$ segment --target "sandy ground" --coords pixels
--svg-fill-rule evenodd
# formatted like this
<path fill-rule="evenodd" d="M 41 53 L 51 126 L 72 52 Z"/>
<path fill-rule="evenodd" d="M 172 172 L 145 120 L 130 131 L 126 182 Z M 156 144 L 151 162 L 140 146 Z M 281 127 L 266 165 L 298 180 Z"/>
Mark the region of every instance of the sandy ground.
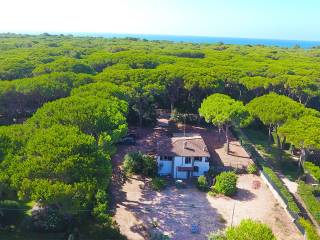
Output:
<path fill-rule="evenodd" d="M 199 191 L 194 186 L 189 186 L 183 189 L 178 189 L 174 186 L 170 186 L 163 191 L 158 193 L 150 190 L 148 182 L 135 177 L 131 179 L 124 185 L 122 190 L 126 193 L 126 200 L 119 204 L 116 212 L 115 219 L 120 226 L 121 232 L 133 240 L 143 239 L 147 239 L 147 235 L 148 229 L 152 229 L 152 222 L 157 222 L 159 230 L 169 235 L 176 240 L 184 239 L 197 240 L 207 239 L 207 234 L 213 231 L 219 230 L 231 225 L 233 208 L 234 210 L 233 225 L 239 224 L 242 219 L 248 218 L 260 220 L 270 226 L 279 240 L 302 240 L 303 238 L 289 218 L 286 213 L 277 202 L 268 188 L 262 181 L 260 177 L 252 175 L 240 175 L 238 182 L 238 192 L 233 198 L 223 197 L 213 197 Z M 200 234 L 191 234 L 190 227 L 192 223 L 198 224 L 200 228 Z M 253 189 L 252 184 L 253 181 L 258 181 L 262 184 L 259 189 Z"/>
<path fill-rule="evenodd" d="M 209 232 L 231 226 L 233 209 L 235 207 L 233 224 L 238 224 L 242 219 L 247 218 L 257 219 L 269 225 L 280 240 L 299 240 L 303 238 L 285 212 L 277 202 L 268 188 L 262 181 L 260 177 L 252 175 L 240 175 L 238 183 L 239 190 L 236 196 L 232 198 L 222 197 L 212 197 L 198 190 L 191 185 L 184 189 L 178 189 L 174 186 L 170 186 L 161 192 L 152 191 L 148 180 L 137 176 L 127 179 L 123 176 L 121 169 L 122 160 L 125 153 L 138 150 L 149 153 L 154 153 L 157 140 L 169 131 L 164 122 L 154 129 L 135 129 L 140 138 L 135 146 L 121 146 L 113 159 L 114 168 L 112 189 L 114 198 L 113 204 L 115 211 L 114 218 L 119 225 L 121 232 L 131 240 L 148 239 L 148 233 L 152 228 L 152 222 L 157 223 L 157 229 L 169 235 L 176 240 L 184 239 L 197 240 L 206 239 Z M 187 132 L 197 132 L 202 135 L 215 162 L 224 165 L 232 164 L 238 166 L 247 166 L 251 160 L 239 143 L 233 139 L 230 146 L 231 154 L 227 155 L 224 150 L 223 141 L 218 139 L 217 131 L 213 129 L 206 129 L 194 127 L 187 127 Z M 200 224 L 200 234 L 191 234 L 190 227 L 192 223 Z M 253 189 L 252 181 L 260 181 L 260 189 Z M 182 131 L 179 126 L 172 131 Z"/>

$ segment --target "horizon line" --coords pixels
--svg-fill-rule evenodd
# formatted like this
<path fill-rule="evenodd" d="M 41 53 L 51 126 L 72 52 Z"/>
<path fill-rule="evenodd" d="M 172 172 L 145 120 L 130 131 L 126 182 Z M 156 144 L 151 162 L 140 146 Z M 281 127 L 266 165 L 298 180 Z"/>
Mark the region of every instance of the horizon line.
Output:
<path fill-rule="evenodd" d="M 146 33 L 124 33 L 106 32 L 102 32 L 74 31 L 21 31 L 1 31 L 0 29 L 0 34 L 15 34 L 40 35 L 46 33 L 54 35 L 69 34 L 73 35 L 80 34 L 85 37 L 86 36 L 90 37 L 90 35 L 94 34 L 98 35 L 99 34 L 122 35 L 127 36 L 131 35 L 132 36 L 160 36 L 164 37 L 168 36 L 181 37 L 188 37 L 196 38 L 198 37 L 211 39 L 209 38 L 217 38 L 234 39 L 255 40 L 269 40 L 280 41 L 301 42 L 309 42 L 320 43 L 320 40 L 311 40 L 301 39 L 269 38 L 245 37 L 241 37 L 219 36 L 202 35 L 172 34 L 168 34 Z M 102 36 L 96 36 L 99 37 L 104 37 Z M 87 34 L 89 35 L 84 35 Z"/>

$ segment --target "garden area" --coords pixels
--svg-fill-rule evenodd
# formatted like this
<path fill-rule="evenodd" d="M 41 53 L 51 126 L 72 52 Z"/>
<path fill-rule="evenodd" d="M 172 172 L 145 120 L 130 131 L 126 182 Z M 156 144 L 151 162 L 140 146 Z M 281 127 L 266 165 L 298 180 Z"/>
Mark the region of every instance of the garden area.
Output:
<path fill-rule="evenodd" d="M 124 171 L 127 179 L 117 190 L 120 195 L 116 199 L 114 220 L 119 224 L 120 232 L 130 239 L 147 239 L 151 237 L 167 236 L 171 239 L 207 239 L 210 233 L 222 232 L 232 224 L 236 226 L 244 219 L 258 220 L 268 225 L 278 240 L 285 240 L 288 235 L 293 239 L 302 240 L 302 235 L 290 220 L 288 216 L 259 176 L 255 175 L 258 169 L 252 163 L 248 165 L 246 170 L 252 174 L 236 175 L 232 172 L 223 173 L 216 179 L 214 187 L 209 186 L 206 177 L 199 177 L 199 184 L 193 181 L 182 185 L 178 184 L 173 180 L 155 177 L 153 169 L 157 166 L 153 165 L 155 161 L 147 153 L 152 152 L 156 145 L 157 139 L 161 138 L 162 134 L 166 134 L 166 128 L 157 126 L 153 129 L 141 129 L 137 130 L 138 139 L 135 145 L 125 146 L 120 147 L 117 154 L 113 158 L 113 162 Z M 218 140 L 218 131 L 214 128 L 205 128 L 189 125 L 185 127 L 188 132 L 198 132 L 207 140 L 209 152 L 215 152 L 217 158 L 225 159 L 227 155 L 223 145 Z M 240 161 L 238 155 L 242 156 L 244 149 L 239 150 L 239 142 L 232 140 L 230 144 L 230 150 L 236 156 L 228 155 L 229 160 Z M 233 186 L 225 188 L 227 184 L 218 178 L 226 178 L 231 181 Z M 197 226 L 198 233 L 192 233 L 191 226 Z M 248 164 L 248 158 L 243 158 L 244 163 Z M 184 130 L 178 127 L 175 131 Z"/>

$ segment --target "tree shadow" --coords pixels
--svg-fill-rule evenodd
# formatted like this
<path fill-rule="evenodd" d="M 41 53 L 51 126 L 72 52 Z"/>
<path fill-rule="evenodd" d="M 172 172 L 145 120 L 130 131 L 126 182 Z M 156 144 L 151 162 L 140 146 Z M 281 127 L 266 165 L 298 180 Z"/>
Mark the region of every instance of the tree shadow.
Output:
<path fill-rule="evenodd" d="M 146 232 L 158 231 L 170 234 L 173 239 L 206 239 L 206 237 L 210 232 L 219 230 L 225 228 L 225 221 L 219 212 L 208 201 L 206 193 L 201 192 L 189 183 L 186 188 L 176 188 L 173 184 L 169 185 L 166 189 L 161 192 L 156 192 L 151 189 L 148 181 L 141 187 L 142 194 L 138 206 L 129 204 L 126 206 L 128 211 L 132 212 L 138 220 L 142 222 L 143 228 L 140 223 L 129 228 L 145 238 Z M 191 224 L 197 224 L 200 230 L 199 234 L 191 234 Z"/>
<path fill-rule="evenodd" d="M 250 191 L 246 189 L 238 188 L 236 193 L 234 197 L 232 197 L 232 199 L 240 201 L 250 201 L 255 199 L 256 197 L 256 195 Z"/>

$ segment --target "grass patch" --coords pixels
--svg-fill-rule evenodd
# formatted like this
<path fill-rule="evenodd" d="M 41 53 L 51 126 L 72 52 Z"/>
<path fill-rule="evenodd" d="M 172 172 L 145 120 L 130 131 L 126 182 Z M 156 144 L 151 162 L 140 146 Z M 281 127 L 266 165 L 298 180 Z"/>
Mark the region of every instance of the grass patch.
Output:
<path fill-rule="evenodd" d="M 319 240 L 320 238 L 320 237 L 317 232 L 315 228 L 310 222 L 310 221 L 307 220 L 303 218 L 300 218 L 299 220 L 299 224 L 304 228 L 307 234 L 307 240 Z"/>
<path fill-rule="evenodd" d="M 251 141 L 247 136 L 242 134 L 238 129 L 234 129 L 235 133 L 239 136 L 238 137 L 241 141 L 244 148 L 251 156 L 260 167 L 260 168 L 265 175 L 273 184 L 278 190 L 278 191 L 282 197 L 287 202 L 289 210 L 290 210 L 294 213 L 299 214 L 300 210 L 295 201 L 292 195 L 282 181 L 274 171 L 272 167 L 272 164 L 259 152 L 257 152 L 253 145 Z"/>
<path fill-rule="evenodd" d="M 320 182 L 320 167 L 311 162 L 305 162 L 304 165 L 304 169 L 315 179 L 319 182 Z"/>
<path fill-rule="evenodd" d="M 300 181 L 299 183 L 298 190 L 299 195 L 300 195 L 304 202 L 307 208 L 312 215 L 319 224 L 320 224 L 320 207 L 319 200 L 316 198 L 315 193 L 315 192 L 320 190 L 319 189 L 315 189 L 313 186 L 303 183 L 305 182 Z"/>
<path fill-rule="evenodd" d="M 281 171 L 286 177 L 292 181 L 295 181 L 300 177 L 297 163 L 288 152 L 282 150 L 282 159 L 283 160 L 279 161 L 280 152 L 276 145 L 277 144 L 269 144 L 268 140 L 268 136 L 264 133 L 260 131 L 248 128 L 242 130 L 245 134 L 250 142 L 254 143 L 255 146 L 259 151 L 263 158 L 267 160 L 272 166 L 274 168 Z"/>

